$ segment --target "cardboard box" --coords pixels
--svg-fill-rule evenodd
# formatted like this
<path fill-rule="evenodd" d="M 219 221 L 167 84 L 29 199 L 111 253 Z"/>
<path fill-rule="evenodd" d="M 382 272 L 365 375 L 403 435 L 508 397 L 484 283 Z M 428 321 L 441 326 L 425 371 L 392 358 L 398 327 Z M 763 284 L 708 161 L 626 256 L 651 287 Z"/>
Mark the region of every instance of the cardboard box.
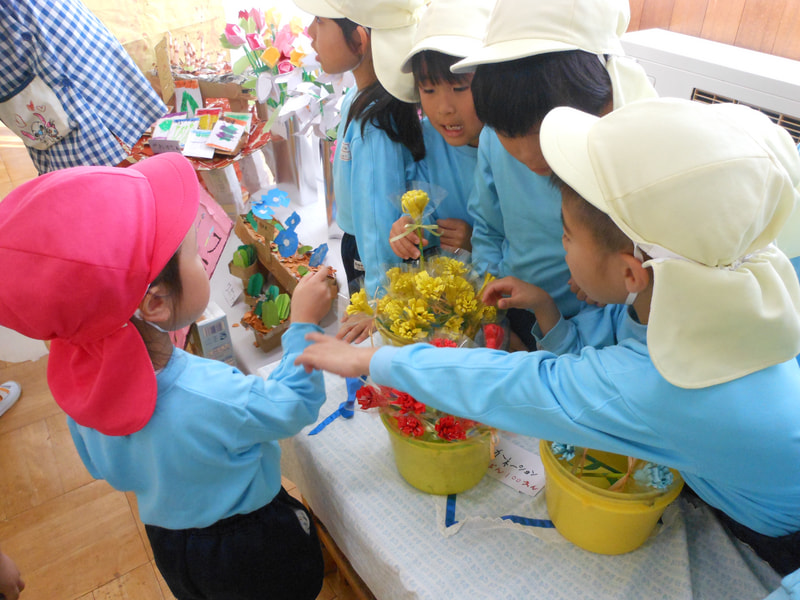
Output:
<path fill-rule="evenodd" d="M 237 366 L 234 355 L 232 342 L 226 315 L 222 309 L 214 302 L 210 302 L 203 314 L 191 327 L 190 340 L 193 347 L 199 355 L 224 362 L 233 366 Z"/>

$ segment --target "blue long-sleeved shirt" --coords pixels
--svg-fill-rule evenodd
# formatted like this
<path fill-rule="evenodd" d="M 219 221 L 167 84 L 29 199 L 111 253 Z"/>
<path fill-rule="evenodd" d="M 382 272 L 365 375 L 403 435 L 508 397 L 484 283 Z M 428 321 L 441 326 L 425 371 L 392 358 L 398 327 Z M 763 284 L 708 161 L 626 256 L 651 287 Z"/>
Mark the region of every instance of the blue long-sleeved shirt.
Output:
<path fill-rule="evenodd" d="M 479 139 L 478 164 L 475 176 L 475 193 L 471 196 L 468 207 L 474 218 L 472 241 L 472 262 L 481 273 L 488 271 L 498 277 L 513 276 L 542 288 L 552 296 L 563 315 L 570 317 L 587 306 L 570 291 L 568 281 L 570 277 L 561 240 L 563 234 L 560 192 L 551 185 L 548 177 L 537 175 L 507 152 L 491 128 L 484 126 Z"/>
<path fill-rule="evenodd" d="M 293 324 L 282 336 L 284 354 L 281 363 L 268 380 L 255 376 L 247 376 L 225 363 L 198 357 L 175 348 L 168 363 L 157 375 L 158 396 L 154 413 L 144 429 L 126 436 L 107 436 L 68 419 L 69 428 L 80 457 L 93 477 L 107 480 L 115 489 L 135 492 L 143 523 L 174 529 L 206 527 L 226 517 L 252 512 L 270 502 L 281 489 L 279 440 L 293 435 L 315 420 L 326 395 L 321 372 L 309 374 L 292 362 L 309 343 L 304 338 L 307 333 L 322 330 L 310 324 Z"/>
<path fill-rule="evenodd" d="M 488 349 L 439 349 L 426 344 L 380 348 L 371 361 L 370 374 L 377 383 L 395 387 L 438 409 L 513 432 L 633 456 L 675 468 L 699 496 L 749 528 L 769 536 L 779 536 L 800 530 L 800 365 L 794 359 L 726 383 L 701 389 L 683 389 L 670 384 L 654 367 L 646 346 L 646 328 L 631 317 L 626 306 L 615 305 L 583 313 L 561 322 L 540 341 L 546 349 L 580 352 L 558 355 L 547 351 L 507 353 Z"/>
<path fill-rule="evenodd" d="M 344 97 L 341 112 L 342 118 L 338 129 L 337 144 L 334 160 L 334 189 L 337 205 L 337 223 L 344 232 L 354 236 L 365 273 L 365 288 L 369 296 L 375 296 L 388 265 L 393 265 L 402 261 L 394 253 L 389 242 L 391 226 L 402 214 L 399 200 L 416 174 L 416 166 L 410 151 L 400 143 L 391 141 L 385 133 L 369 123 L 361 134 L 361 121 L 354 120 L 345 128 L 350 108 L 358 90 L 353 86 Z"/>

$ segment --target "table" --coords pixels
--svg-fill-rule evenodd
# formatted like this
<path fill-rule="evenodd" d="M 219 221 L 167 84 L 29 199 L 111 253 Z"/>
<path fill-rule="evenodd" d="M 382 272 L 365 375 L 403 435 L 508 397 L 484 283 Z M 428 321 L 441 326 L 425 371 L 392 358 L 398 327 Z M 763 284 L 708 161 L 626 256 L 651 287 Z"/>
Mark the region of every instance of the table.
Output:
<path fill-rule="evenodd" d="M 387 434 L 375 412 L 356 410 L 353 419 L 337 418 L 315 436 L 307 435 L 313 425 L 283 443 L 282 473 L 297 485 L 308 504 L 362 579 L 379 600 L 468 598 L 473 599 L 615 599 L 762 598 L 779 586 L 780 578 L 747 548 L 730 539 L 705 505 L 695 506 L 683 496 L 667 509 L 661 530 L 636 551 L 621 556 L 603 556 L 584 551 L 563 539 L 555 530 L 531 527 L 498 518 L 510 512 L 547 520 L 543 493 L 533 500 L 487 476 L 473 489 L 456 496 L 456 526 L 445 527 L 447 498 L 424 494 L 409 486 L 396 472 Z M 327 400 L 320 412 L 318 423 L 334 412 L 347 396 L 344 379 L 325 373 Z M 515 435 L 513 442 L 529 449 L 536 448 L 534 439 Z M 276 363 L 260 368 L 257 374 L 267 377 Z"/>

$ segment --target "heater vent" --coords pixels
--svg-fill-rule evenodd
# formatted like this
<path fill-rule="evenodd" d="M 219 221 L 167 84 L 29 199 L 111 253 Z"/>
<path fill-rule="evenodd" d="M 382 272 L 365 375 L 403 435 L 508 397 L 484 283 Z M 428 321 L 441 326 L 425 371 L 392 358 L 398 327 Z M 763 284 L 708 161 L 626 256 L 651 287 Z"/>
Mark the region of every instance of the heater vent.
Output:
<path fill-rule="evenodd" d="M 691 99 L 703 103 L 708 104 L 727 103 L 742 104 L 759 111 L 766 115 L 775 123 L 785 128 L 792 137 L 795 143 L 800 143 L 800 119 L 784 114 L 762 108 L 753 104 L 744 102 L 731 98 L 694 88 Z"/>

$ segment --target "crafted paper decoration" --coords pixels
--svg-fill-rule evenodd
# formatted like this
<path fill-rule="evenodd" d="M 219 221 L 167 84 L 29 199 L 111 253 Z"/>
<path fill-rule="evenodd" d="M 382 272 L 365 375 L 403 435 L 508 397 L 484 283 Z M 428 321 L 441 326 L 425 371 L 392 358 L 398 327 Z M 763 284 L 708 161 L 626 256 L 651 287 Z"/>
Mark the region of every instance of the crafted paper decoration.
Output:
<path fill-rule="evenodd" d="M 299 241 L 295 230 L 301 219 L 297 212 L 293 212 L 284 224 L 285 228 L 275 238 L 275 242 L 278 247 L 279 254 L 284 257 L 289 257 L 295 254 L 299 245 Z"/>
<path fill-rule="evenodd" d="M 309 260 L 309 267 L 317 267 L 321 265 L 325 259 L 328 251 L 328 247 L 327 243 L 323 243 L 314 250 Z"/>
<path fill-rule="evenodd" d="M 290 199 L 286 192 L 275 187 L 266 194 L 262 195 L 260 199 L 251 203 L 251 210 L 254 215 L 262 219 L 268 219 L 272 218 L 277 207 L 284 207 L 288 206 Z"/>

